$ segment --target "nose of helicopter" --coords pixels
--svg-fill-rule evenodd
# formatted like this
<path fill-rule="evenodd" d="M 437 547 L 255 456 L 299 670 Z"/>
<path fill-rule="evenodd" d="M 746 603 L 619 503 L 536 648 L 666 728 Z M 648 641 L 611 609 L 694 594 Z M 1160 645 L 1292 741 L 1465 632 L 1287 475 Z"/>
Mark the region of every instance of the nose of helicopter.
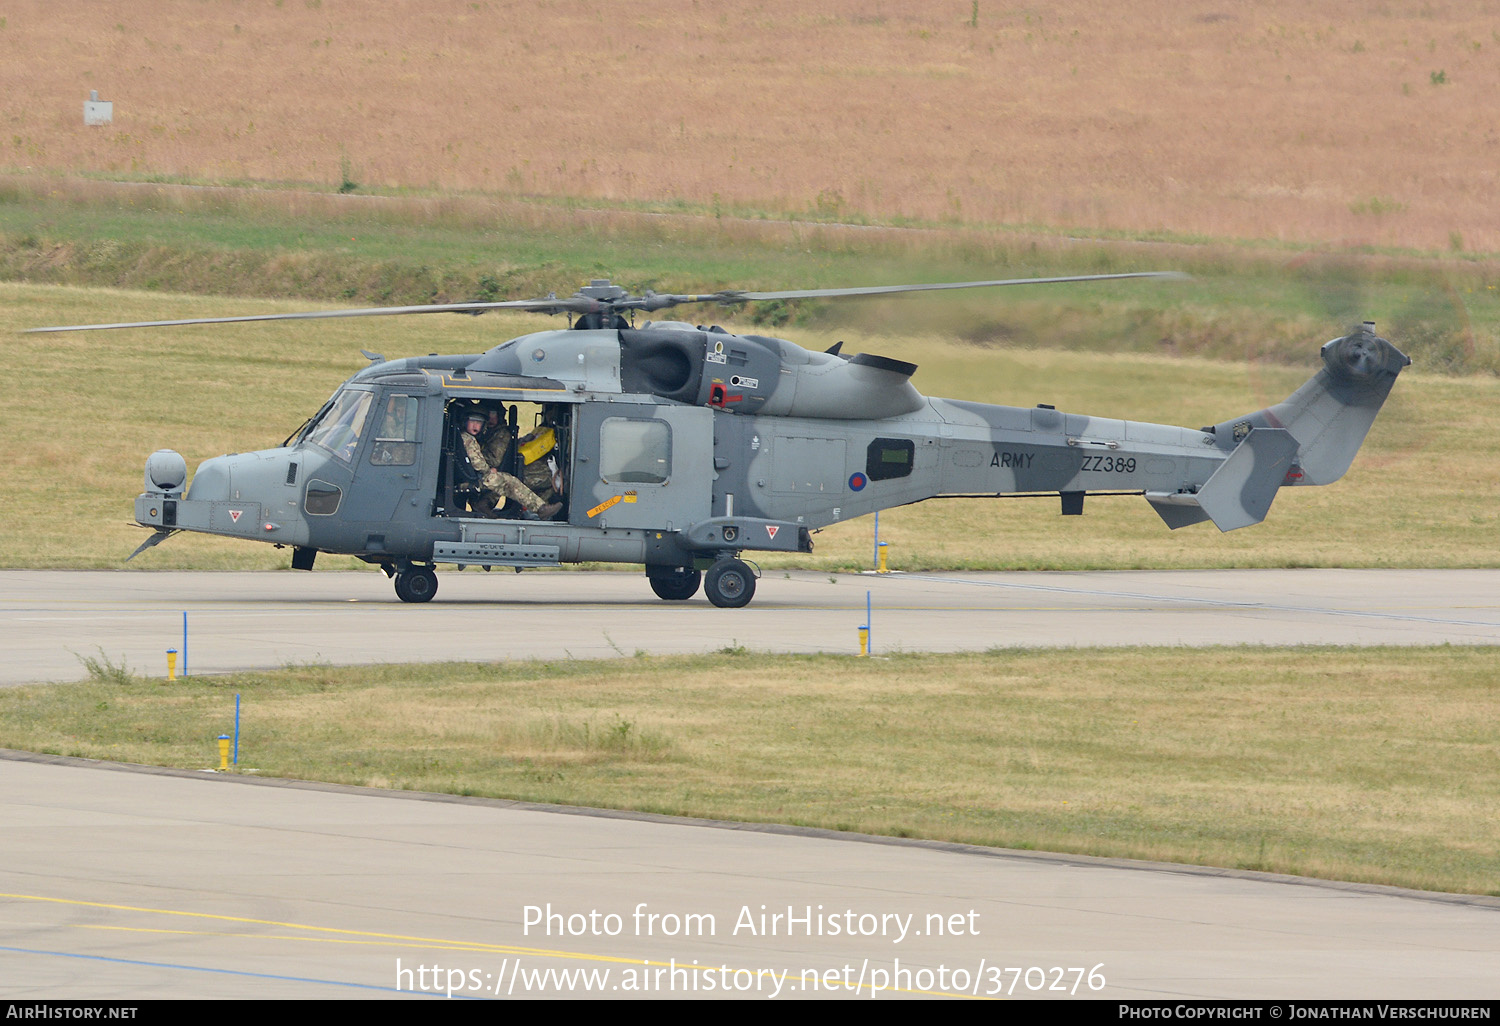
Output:
<path fill-rule="evenodd" d="M 268 505 L 285 505 L 285 498 L 280 495 L 298 482 L 291 474 L 294 452 L 288 448 L 225 455 L 204 460 L 194 475 L 186 496 L 189 500 L 258 502 Z"/>
<path fill-rule="evenodd" d="M 171 528 L 254 539 L 285 545 L 306 545 L 308 530 L 300 509 L 299 462 L 295 449 L 277 449 L 213 457 L 200 464 L 184 494 L 182 490 L 182 457 L 170 450 L 160 450 L 148 458 L 146 473 L 147 491 L 136 499 L 136 520 L 144 526 Z"/>

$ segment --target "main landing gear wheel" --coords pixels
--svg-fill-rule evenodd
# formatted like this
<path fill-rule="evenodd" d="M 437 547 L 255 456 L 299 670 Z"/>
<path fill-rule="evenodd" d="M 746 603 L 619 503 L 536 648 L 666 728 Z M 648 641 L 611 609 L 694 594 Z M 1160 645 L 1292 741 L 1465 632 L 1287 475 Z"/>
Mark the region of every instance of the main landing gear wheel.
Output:
<path fill-rule="evenodd" d="M 661 599 L 671 601 L 682 601 L 690 598 L 698 592 L 702 579 L 702 573 L 695 569 L 679 569 L 674 572 L 650 575 L 648 579 L 653 592 Z"/>
<path fill-rule="evenodd" d="M 394 585 L 397 596 L 402 602 L 419 603 L 430 601 L 437 591 L 438 583 L 435 571 L 429 567 L 417 567 L 413 566 L 399 572 L 394 579 Z"/>
<path fill-rule="evenodd" d="M 707 571 L 704 582 L 705 594 L 713 605 L 723 608 L 741 608 L 749 603 L 755 592 L 755 575 L 749 566 L 738 558 L 720 559 Z"/>

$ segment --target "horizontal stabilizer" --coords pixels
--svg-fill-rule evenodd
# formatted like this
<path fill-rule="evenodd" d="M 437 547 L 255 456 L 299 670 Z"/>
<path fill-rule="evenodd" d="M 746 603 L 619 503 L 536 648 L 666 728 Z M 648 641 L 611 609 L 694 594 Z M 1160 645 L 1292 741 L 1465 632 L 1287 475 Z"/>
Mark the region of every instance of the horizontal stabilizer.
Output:
<path fill-rule="evenodd" d="M 1250 432 L 1196 493 L 1147 492 L 1146 497 L 1167 525 L 1174 529 L 1210 518 L 1223 533 L 1263 521 L 1277 492 L 1298 454 L 1298 441 L 1286 429 L 1256 428 Z"/>
<path fill-rule="evenodd" d="M 1148 492 L 1146 496 L 1151 505 L 1170 529 L 1175 530 L 1211 519 L 1209 515 L 1198 505 L 1196 493 L 1158 493 Z"/>

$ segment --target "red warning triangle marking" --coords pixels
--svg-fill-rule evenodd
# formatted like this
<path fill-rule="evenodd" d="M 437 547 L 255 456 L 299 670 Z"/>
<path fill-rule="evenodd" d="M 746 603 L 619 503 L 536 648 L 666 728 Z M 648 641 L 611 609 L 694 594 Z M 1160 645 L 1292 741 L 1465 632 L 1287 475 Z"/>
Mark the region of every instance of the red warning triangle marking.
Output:
<path fill-rule="evenodd" d="M 774 539 L 779 530 L 779 526 L 767 525 L 766 528 L 769 538 Z"/>
<path fill-rule="evenodd" d="M 242 510 L 230 510 L 229 512 L 233 522 L 237 522 L 242 514 Z"/>

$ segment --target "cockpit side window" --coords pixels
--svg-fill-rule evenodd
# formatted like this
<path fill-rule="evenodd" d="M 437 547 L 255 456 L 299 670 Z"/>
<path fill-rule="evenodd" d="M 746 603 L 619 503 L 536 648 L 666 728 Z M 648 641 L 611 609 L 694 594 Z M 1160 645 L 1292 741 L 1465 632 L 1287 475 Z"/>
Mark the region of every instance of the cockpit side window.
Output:
<path fill-rule="evenodd" d="M 417 446 L 418 398 L 408 395 L 394 394 L 387 397 L 378 420 L 376 439 L 371 449 L 369 460 L 372 464 L 407 466 L 415 463 Z"/>
<path fill-rule="evenodd" d="M 333 406 L 308 435 L 307 441 L 328 451 L 344 462 L 351 462 L 364 430 L 374 395 L 369 392 L 350 389 L 341 393 L 335 398 Z"/>

